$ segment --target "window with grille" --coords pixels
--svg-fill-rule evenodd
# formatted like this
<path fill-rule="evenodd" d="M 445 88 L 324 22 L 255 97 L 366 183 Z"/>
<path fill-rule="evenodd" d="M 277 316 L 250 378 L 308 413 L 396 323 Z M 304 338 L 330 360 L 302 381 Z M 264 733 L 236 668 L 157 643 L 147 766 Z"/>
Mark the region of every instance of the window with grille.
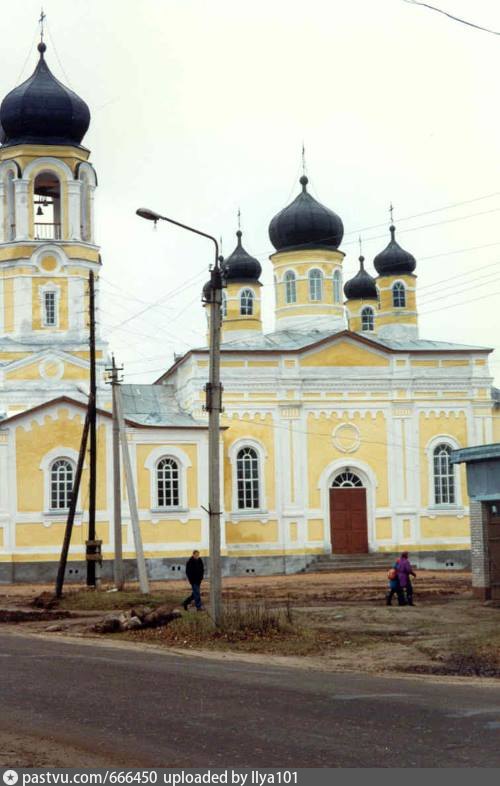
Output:
<path fill-rule="evenodd" d="M 434 494 L 435 504 L 455 504 L 455 481 L 453 465 L 450 462 L 450 456 L 452 448 L 447 444 L 439 444 L 433 451 Z"/>
<path fill-rule="evenodd" d="M 336 270 L 333 275 L 333 298 L 335 303 L 340 303 L 342 298 L 341 285 L 341 275 L 339 270 Z"/>
<path fill-rule="evenodd" d="M 350 471 L 346 470 L 336 476 L 332 483 L 332 487 L 363 487 L 363 484 L 359 477 Z"/>
<path fill-rule="evenodd" d="M 51 466 L 50 471 L 50 509 L 64 511 L 69 509 L 72 493 L 74 477 L 74 471 L 73 464 L 66 459 L 61 458 L 54 461 Z"/>
<path fill-rule="evenodd" d="M 374 313 L 372 309 L 368 307 L 364 307 L 361 312 L 361 323 L 362 331 L 374 331 Z"/>
<path fill-rule="evenodd" d="M 256 450 L 250 447 L 245 447 L 238 452 L 236 461 L 237 471 L 237 493 L 238 509 L 258 509 L 260 506 L 260 495 L 259 462 Z"/>
<path fill-rule="evenodd" d="M 246 289 L 241 292 L 240 299 L 240 315 L 252 315 L 253 313 L 254 295 L 253 291 L 249 289 Z"/>
<path fill-rule="evenodd" d="M 392 287 L 393 303 L 393 307 L 406 307 L 406 293 L 404 284 L 401 282 L 395 282 Z"/>
<path fill-rule="evenodd" d="M 157 506 L 160 508 L 179 507 L 179 467 L 177 462 L 171 458 L 165 457 L 158 461 L 156 469 L 157 493 Z"/>
<path fill-rule="evenodd" d="M 322 271 L 314 269 L 309 272 L 309 299 L 312 301 L 322 301 L 323 276 Z"/>
<path fill-rule="evenodd" d="M 56 326 L 57 322 L 57 316 L 56 309 L 57 305 L 56 296 L 56 292 L 44 292 L 43 300 L 44 306 L 44 317 L 43 321 L 45 326 Z"/>
<path fill-rule="evenodd" d="M 287 271 L 284 276 L 285 286 L 285 296 L 287 304 L 292 304 L 296 302 L 296 274 L 292 271 Z"/>

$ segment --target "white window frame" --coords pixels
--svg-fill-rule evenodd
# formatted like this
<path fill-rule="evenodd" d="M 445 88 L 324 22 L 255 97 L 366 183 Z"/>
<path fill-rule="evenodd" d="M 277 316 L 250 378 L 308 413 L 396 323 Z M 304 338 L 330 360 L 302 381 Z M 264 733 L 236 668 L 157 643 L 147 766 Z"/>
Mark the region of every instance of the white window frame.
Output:
<path fill-rule="evenodd" d="M 67 513 L 67 509 L 55 509 L 51 508 L 51 468 L 54 462 L 59 459 L 64 459 L 71 463 L 73 467 L 73 471 L 75 474 L 78 461 L 78 452 L 72 448 L 64 446 L 59 446 L 46 453 L 40 462 L 39 469 L 43 473 L 44 501 L 44 507 L 42 512 L 44 516 L 65 516 Z M 81 497 L 81 488 L 77 503 L 77 514 L 79 512 Z M 83 471 L 88 467 L 84 462 Z"/>
<path fill-rule="evenodd" d="M 370 306 L 365 306 L 360 310 L 361 330 L 364 332 L 373 332 L 375 328 L 375 314 L 374 309 Z M 371 320 L 371 327 L 365 327 L 364 322 L 364 315 L 368 315 L 366 314 L 370 314 Z"/>
<path fill-rule="evenodd" d="M 283 280 L 285 291 L 285 305 L 294 305 L 297 301 L 297 276 L 294 270 L 288 270 L 284 273 Z"/>
<path fill-rule="evenodd" d="M 392 301 L 393 308 L 406 308 L 407 304 L 407 289 L 403 281 L 398 280 L 393 283 L 391 287 Z M 398 293 L 398 297 L 402 297 L 400 296 L 401 291 L 404 302 L 401 306 L 401 304 L 396 304 L 396 293 Z"/>
<path fill-rule="evenodd" d="M 336 269 L 334 272 L 332 277 L 333 295 L 333 302 L 336 304 L 340 304 L 342 301 L 342 278 L 340 270 Z"/>
<path fill-rule="evenodd" d="M 52 283 L 47 284 L 39 287 L 39 294 L 41 314 L 41 321 L 42 327 L 55 329 L 59 328 L 60 322 L 59 316 L 60 307 L 59 309 L 60 301 L 60 287 Z M 54 295 L 54 302 L 55 322 L 50 324 L 47 320 L 46 301 L 46 294 L 50 294 Z"/>
<path fill-rule="evenodd" d="M 323 299 L 324 276 L 323 271 L 317 268 L 313 268 L 308 273 L 308 287 L 309 301 L 314 302 L 321 302 Z"/>
<path fill-rule="evenodd" d="M 452 503 L 440 503 L 436 501 L 435 489 L 434 460 L 434 452 L 437 447 L 442 444 L 446 445 L 452 450 L 459 449 L 461 446 L 453 436 L 445 434 L 441 434 L 432 438 L 429 442 L 426 448 L 428 471 L 428 492 L 429 508 L 435 511 L 441 510 L 446 512 L 452 510 L 463 509 L 459 465 L 452 464 L 454 483 L 455 501 Z"/>
<path fill-rule="evenodd" d="M 187 474 L 187 469 L 192 467 L 192 463 L 186 453 L 180 447 L 169 445 L 163 445 L 152 449 L 143 466 L 150 471 L 150 497 L 149 501 L 150 505 L 149 510 L 154 513 L 163 514 L 173 514 L 177 515 L 180 512 L 185 512 L 189 510 L 188 499 Z M 179 506 L 161 507 L 158 506 L 157 485 L 157 469 L 159 461 L 164 458 L 170 458 L 177 462 L 178 468 L 179 498 Z"/>
<path fill-rule="evenodd" d="M 267 508 L 267 502 L 265 476 L 265 470 L 267 454 L 263 446 L 257 441 L 251 438 L 244 438 L 244 437 L 234 442 L 230 447 L 228 453 L 230 462 L 232 469 L 232 490 L 231 494 L 232 502 L 232 519 L 260 518 L 268 513 Z M 251 448 L 256 451 L 258 460 L 259 482 L 259 508 L 238 508 L 237 462 L 237 457 L 239 452 L 245 448 Z"/>
<path fill-rule="evenodd" d="M 178 509 L 180 505 L 181 493 L 181 473 L 179 463 L 177 459 L 168 455 L 164 455 L 157 460 L 155 468 L 155 509 L 160 510 L 167 510 Z M 175 476 L 170 477 L 170 483 L 165 482 L 167 479 L 163 478 L 164 492 L 170 484 L 171 495 L 173 498 L 175 483 L 177 486 L 177 502 L 169 504 L 160 504 L 160 480 L 159 476 L 160 466 L 161 462 L 171 462 L 175 469 Z"/>
<path fill-rule="evenodd" d="M 66 456 L 59 456 L 52 461 L 49 468 L 49 493 L 50 497 L 49 502 L 49 513 L 67 513 L 69 510 L 71 502 L 70 496 L 74 485 L 76 468 L 74 462 Z M 53 485 L 54 481 L 53 474 L 53 469 L 58 462 L 63 463 L 71 469 L 71 490 L 69 491 L 64 487 L 64 495 L 68 504 L 64 506 L 53 506 Z M 59 496 L 59 487 L 56 490 L 56 495 Z M 57 485 L 59 486 L 61 482 L 60 480 L 56 480 Z M 64 486 L 66 486 L 67 480 L 63 480 Z"/>
<path fill-rule="evenodd" d="M 245 288 L 240 291 L 239 297 L 240 309 L 240 316 L 253 316 L 255 312 L 255 292 L 249 288 Z M 244 300 L 246 301 L 246 305 L 244 307 Z"/>

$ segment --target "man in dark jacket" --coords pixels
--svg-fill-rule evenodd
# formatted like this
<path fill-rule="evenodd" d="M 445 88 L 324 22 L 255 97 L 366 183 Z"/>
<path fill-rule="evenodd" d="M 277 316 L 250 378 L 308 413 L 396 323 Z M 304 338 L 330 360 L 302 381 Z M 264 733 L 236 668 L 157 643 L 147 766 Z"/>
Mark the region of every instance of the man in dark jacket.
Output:
<path fill-rule="evenodd" d="M 191 594 L 184 600 L 182 604 L 185 610 L 187 611 L 189 604 L 194 600 L 196 608 L 199 612 L 203 610 L 200 593 L 200 586 L 204 576 L 204 566 L 198 550 L 194 550 L 186 565 L 186 575 L 192 589 Z"/>

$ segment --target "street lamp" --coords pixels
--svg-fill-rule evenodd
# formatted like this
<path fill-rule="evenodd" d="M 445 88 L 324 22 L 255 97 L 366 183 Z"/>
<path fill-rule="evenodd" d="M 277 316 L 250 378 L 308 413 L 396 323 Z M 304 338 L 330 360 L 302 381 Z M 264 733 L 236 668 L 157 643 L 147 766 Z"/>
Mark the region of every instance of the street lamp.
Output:
<path fill-rule="evenodd" d="M 139 208 L 135 211 L 139 217 L 156 222 L 165 221 L 207 238 L 213 242 L 215 247 L 215 260 L 210 269 L 210 291 L 205 290 L 210 307 L 209 358 L 209 380 L 205 387 L 206 397 L 206 409 L 209 415 L 209 543 L 210 569 L 210 605 L 213 621 L 218 626 L 221 622 L 221 574 L 220 551 L 220 454 L 219 450 L 220 436 L 220 414 L 222 407 L 222 387 L 220 381 L 220 354 L 222 287 L 222 274 L 219 262 L 219 250 L 217 240 L 212 236 L 190 226 L 166 217 L 146 208 Z"/>

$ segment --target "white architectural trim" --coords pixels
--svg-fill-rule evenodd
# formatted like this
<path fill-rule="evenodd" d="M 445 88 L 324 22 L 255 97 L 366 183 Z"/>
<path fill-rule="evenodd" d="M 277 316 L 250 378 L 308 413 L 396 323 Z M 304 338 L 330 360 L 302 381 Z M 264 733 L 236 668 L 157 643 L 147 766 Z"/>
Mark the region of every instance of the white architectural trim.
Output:
<path fill-rule="evenodd" d="M 228 456 L 232 470 L 231 475 L 232 481 L 231 488 L 232 510 L 229 515 L 232 521 L 240 519 L 252 517 L 261 518 L 263 514 L 267 514 L 267 501 L 265 477 L 265 468 L 268 455 L 263 445 L 251 436 L 238 438 L 228 448 Z M 240 450 L 246 447 L 252 448 L 257 452 L 259 467 L 259 493 L 260 507 L 257 509 L 242 509 L 238 508 L 237 476 L 237 455 Z"/>
<path fill-rule="evenodd" d="M 167 444 L 151 450 L 143 466 L 150 471 L 150 495 L 151 511 L 157 514 L 154 520 L 158 520 L 166 513 L 172 512 L 188 511 L 187 468 L 191 467 L 192 463 L 186 453 L 180 448 L 174 445 Z M 156 475 L 158 462 L 164 458 L 172 458 L 177 462 L 179 470 L 179 506 L 162 507 L 158 507 Z"/>
<path fill-rule="evenodd" d="M 376 544 L 375 532 L 376 492 L 378 485 L 377 476 L 369 465 L 357 459 L 343 458 L 331 462 L 321 473 L 318 485 L 320 492 L 321 508 L 324 524 L 324 546 L 331 551 L 330 516 L 329 490 L 335 477 L 341 472 L 349 469 L 359 476 L 366 491 L 367 513 L 368 547 L 370 551 L 375 550 Z"/>
<path fill-rule="evenodd" d="M 454 436 L 443 433 L 431 438 L 425 447 L 425 452 L 427 460 L 428 492 L 428 510 L 433 514 L 438 514 L 443 513 L 452 514 L 463 513 L 463 508 L 460 477 L 460 466 L 457 464 L 452 464 L 454 483 L 455 499 L 455 503 L 451 504 L 439 504 L 435 502 L 434 477 L 434 468 L 433 453 L 435 448 L 440 444 L 447 444 L 454 450 L 460 449 L 462 446 Z"/>

